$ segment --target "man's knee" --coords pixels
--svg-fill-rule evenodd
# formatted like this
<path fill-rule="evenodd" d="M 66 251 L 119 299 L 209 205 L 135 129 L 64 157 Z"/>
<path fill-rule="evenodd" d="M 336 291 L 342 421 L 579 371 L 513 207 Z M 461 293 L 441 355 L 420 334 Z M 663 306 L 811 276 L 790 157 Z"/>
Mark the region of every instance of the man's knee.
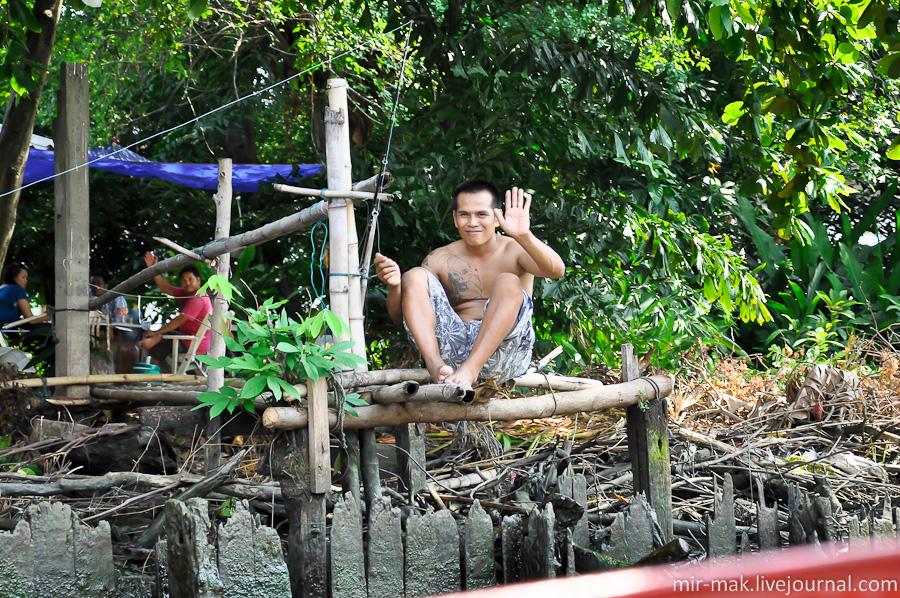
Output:
<path fill-rule="evenodd" d="M 497 276 L 494 282 L 491 293 L 491 299 L 505 297 L 516 298 L 520 297 L 523 291 L 522 283 L 519 277 L 511 273 L 502 273 Z"/>
<path fill-rule="evenodd" d="M 423 268 L 417 267 L 409 270 L 402 275 L 401 280 L 401 289 L 404 294 L 411 292 L 424 291 L 427 293 L 429 285 L 428 272 Z"/>

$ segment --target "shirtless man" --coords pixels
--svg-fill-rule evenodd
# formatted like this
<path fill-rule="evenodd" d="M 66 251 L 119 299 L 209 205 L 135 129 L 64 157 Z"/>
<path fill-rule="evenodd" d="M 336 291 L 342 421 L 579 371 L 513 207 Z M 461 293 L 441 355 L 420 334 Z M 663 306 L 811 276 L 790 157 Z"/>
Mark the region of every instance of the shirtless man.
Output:
<path fill-rule="evenodd" d="M 451 383 L 470 389 L 476 380 L 498 375 L 500 383 L 523 373 L 531 360 L 534 335 L 531 320 L 533 309 L 532 297 L 534 277 L 561 278 L 566 267 L 557 253 L 530 232 L 531 196 L 517 187 L 506 191 L 504 212 L 499 191 L 488 181 L 474 180 L 461 183 L 452 193 L 453 219 L 462 239 L 430 252 L 421 265 L 402 274 L 396 262 L 380 254 L 374 258 L 378 278 L 388 286 L 387 309 L 393 322 L 402 324 L 423 357 L 427 368 L 436 383 Z M 498 224 L 506 236 L 495 234 Z"/>

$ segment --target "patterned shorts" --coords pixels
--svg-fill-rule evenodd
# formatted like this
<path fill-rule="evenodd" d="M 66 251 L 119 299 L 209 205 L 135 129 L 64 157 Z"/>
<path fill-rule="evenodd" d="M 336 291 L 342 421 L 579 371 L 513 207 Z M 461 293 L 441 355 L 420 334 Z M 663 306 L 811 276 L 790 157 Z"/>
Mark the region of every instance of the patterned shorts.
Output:
<path fill-rule="evenodd" d="M 426 270 L 429 282 L 429 294 L 436 317 L 436 326 L 435 331 L 441 356 L 445 363 L 455 370 L 459 368 L 469 355 L 471 351 L 482 324 L 481 320 L 464 322 L 452 308 L 442 285 L 436 276 Z M 531 360 L 535 334 L 532 326 L 533 302 L 530 296 L 523 290 L 523 301 L 515 325 L 480 371 L 478 379 L 482 380 L 494 376 L 499 376 L 498 384 L 525 373 Z M 404 320 L 404 327 L 411 342 L 418 347 Z M 489 300 L 485 305 L 486 311 Z"/>

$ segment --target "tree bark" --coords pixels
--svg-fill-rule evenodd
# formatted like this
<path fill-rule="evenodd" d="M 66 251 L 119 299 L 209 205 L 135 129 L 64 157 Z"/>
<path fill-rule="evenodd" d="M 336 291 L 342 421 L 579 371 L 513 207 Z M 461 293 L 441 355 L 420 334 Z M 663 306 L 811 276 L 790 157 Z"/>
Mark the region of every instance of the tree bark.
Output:
<path fill-rule="evenodd" d="M 35 0 L 33 13 L 41 25 L 41 32 L 29 32 L 26 37 L 26 51 L 20 64 L 27 74 L 33 75 L 35 67 L 30 66 L 24 58 L 41 65 L 37 72 L 35 91 L 24 97 L 12 92 L 0 135 L 0 155 L 4 158 L 0 167 L 0 196 L 21 186 L 23 180 L 35 118 L 54 44 L 62 0 Z M 20 191 L 0 197 L 0 264 L 5 263 L 8 249 L 16 223 L 16 214 Z"/>

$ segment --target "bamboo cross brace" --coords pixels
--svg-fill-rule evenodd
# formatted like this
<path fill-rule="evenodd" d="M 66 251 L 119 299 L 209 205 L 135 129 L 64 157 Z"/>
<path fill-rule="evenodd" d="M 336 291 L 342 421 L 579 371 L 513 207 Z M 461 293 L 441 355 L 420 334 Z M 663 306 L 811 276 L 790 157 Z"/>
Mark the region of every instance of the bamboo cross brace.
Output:
<path fill-rule="evenodd" d="M 345 191 L 296 187 L 282 184 L 276 184 L 272 186 L 277 191 L 296 195 L 318 197 L 332 199 L 376 199 L 375 194 L 371 192 L 357 191 L 347 190 Z M 384 202 L 388 202 L 393 201 L 393 194 L 379 193 L 377 199 Z"/>

